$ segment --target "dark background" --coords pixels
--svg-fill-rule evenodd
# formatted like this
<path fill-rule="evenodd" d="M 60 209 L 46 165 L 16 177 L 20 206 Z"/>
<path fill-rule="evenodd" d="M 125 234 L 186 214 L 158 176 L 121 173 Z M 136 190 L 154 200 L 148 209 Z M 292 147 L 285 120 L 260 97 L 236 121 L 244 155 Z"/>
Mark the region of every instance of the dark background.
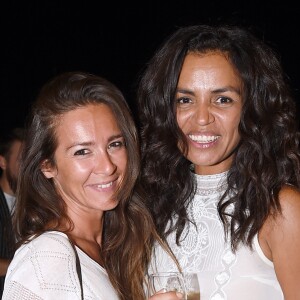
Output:
<path fill-rule="evenodd" d="M 164 39 L 179 26 L 191 25 L 201 23 L 231 23 L 250 27 L 279 53 L 286 73 L 289 77 L 296 98 L 299 112 L 300 95 L 299 90 L 300 77 L 299 68 L 300 10 L 293 4 L 288 1 L 247 1 L 243 0 L 211 1 L 200 0 L 196 1 L 138 1 L 138 5 L 130 1 L 75 1 L 57 0 L 11 1 L 0 5 L 1 19 L 1 94 L 0 98 L 1 108 L 0 129 L 5 130 L 10 127 L 23 125 L 31 103 L 44 83 L 55 75 L 64 71 L 86 71 L 103 76 L 115 83 L 123 92 L 133 110 L 136 83 L 140 72 L 154 52 Z"/>

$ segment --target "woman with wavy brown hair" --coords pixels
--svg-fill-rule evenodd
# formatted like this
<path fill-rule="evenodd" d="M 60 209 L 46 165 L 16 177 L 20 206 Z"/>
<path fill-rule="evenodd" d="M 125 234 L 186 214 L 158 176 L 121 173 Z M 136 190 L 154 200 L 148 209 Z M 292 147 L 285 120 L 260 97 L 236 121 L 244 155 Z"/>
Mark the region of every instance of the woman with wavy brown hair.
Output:
<path fill-rule="evenodd" d="M 3 299 L 111 299 L 145 299 L 144 290 L 146 269 L 151 253 L 151 245 L 157 237 L 154 225 L 150 215 L 142 200 L 144 196 L 136 182 L 139 174 L 140 162 L 138 136 L 130 110 L 120 90 L 114 85 L 103 78 L 94 75 L 78 72 L 59 75 L 44 85 L 33 105 L 29 120 L 22 158 L 14 219 L 14 225 L 19 245 L 8 271 L 5 283 Z"/>
<path fill-rule="evenodd" d="M 300 299 L 300 190 L 300 162 L 299 139 L 295 102 L 292 98 L 288 82 L 275 51 L 248 30 L 239 27 L 198 25 L 180 28 L 168 37 L 147 65 L 139 85 L 138 100 L 142 142 L 142 180 L 159 234 L 170 245 L 184 272 L 198 272 L 201 291 L 201 300 Z M 150 268 L 159 271 L 173 271 L 175 266 L 158 245 L 155 250 Z"/>

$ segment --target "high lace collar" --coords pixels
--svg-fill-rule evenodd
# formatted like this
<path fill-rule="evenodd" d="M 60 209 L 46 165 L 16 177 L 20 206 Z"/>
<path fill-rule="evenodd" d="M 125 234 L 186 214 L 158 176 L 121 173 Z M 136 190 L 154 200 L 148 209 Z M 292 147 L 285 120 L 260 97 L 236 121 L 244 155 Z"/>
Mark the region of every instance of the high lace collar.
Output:
<path fill-rule="evenodd" d="M 218 174 L 208 175 L 202 175 L 194 174 L 196 180 L 197 186 L 197 190 L 196 194 L 201 195 L 207 195 L 216 194 L 222 192 L 224 192 L 227 186 L 227 180 L 226 182 L 228 171 L 226 171 Z"/>

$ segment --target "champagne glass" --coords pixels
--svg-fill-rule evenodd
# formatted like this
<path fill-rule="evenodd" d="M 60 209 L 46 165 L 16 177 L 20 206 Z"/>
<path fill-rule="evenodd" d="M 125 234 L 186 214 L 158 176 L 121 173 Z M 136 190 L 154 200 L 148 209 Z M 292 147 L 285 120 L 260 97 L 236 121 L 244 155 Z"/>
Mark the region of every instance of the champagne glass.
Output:
<path fill-rule="evenodd" d="M 157 273 L 149 274 L 149 284 L 148 297 L 149 297 L 156 293 L 160 291 L 166 291 L 164 292 L 172 291 L 179 292 L 183 294 L 183 299 L 188 300 L 200 300 L 200 290 L 197 273 L 190 273 L 168 272 L 161 272 Z"/>
<path fill-rule="evenodd" d="M 182 293 L 183 295 L 184 293 L 184 300 L 185 298 L 185 289 L 184 280 L 182 274 L 177 272 L 161 272 L 157 273 L 154 273 L 149 275 L 149 280 L 148 297 L 152 296 L 153 295 L 158 292 L 164 291 L 165 292 L 173 291 L 177 292 L 177 291 Z"/>
<path fill-rule="evenodd" d="M 186 298 L 184 299 L 191 300 L 200 300 L 200 289 L 198 277 L 197 273 L 192 273 L 184 272 L 182 274 L 184 281 L 186 296 Z"/>

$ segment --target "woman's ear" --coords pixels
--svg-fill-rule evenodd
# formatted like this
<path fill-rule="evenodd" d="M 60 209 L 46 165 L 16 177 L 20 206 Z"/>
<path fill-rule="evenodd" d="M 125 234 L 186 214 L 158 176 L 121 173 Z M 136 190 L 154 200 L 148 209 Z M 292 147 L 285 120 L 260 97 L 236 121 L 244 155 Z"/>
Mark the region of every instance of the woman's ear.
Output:
<path fill-rule="evenodd" d="M 55 177 L 57 173 L 57 172 L 56 168 L 52 166 L 51 161 L 50 163 L 49 159 L 44 160 L 41 164 L 41 170 L 45 176 L 45 177 L 49 179 Z"/>

